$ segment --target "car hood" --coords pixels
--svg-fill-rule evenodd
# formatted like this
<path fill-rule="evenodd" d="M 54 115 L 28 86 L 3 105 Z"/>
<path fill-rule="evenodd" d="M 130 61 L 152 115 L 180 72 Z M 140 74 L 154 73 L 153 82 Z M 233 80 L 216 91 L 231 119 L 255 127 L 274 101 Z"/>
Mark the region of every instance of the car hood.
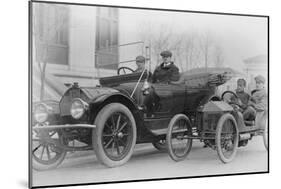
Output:
<path fill-rule="evenodd" d="M 95 100 L 95 99 L 104 95 L 107 95 L 115 93 L 120 93 L 117 89 L 102 87 L 79 87 L 76 86 L 69 88 L 64 94 L 61 99 L 59 104 L 61 116 L 70 115 L 70 111 L 72 100 L 76 98 L 79 98 L 88 103 Z"/>
<path fill-rule="evenodd" d="M 93 100 L 101 96 L 111 94 L 121 92 L 118 90 L 113 88 L 101 87 L 82 87 L 80 88 L 83 93 L 87 96 L 88 100 L 92 101 Z"/>

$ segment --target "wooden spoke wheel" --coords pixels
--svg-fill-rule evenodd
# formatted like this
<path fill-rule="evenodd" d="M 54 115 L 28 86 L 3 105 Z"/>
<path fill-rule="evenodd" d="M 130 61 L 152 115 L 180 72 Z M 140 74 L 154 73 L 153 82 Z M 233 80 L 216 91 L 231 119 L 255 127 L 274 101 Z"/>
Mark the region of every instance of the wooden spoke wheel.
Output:
<path fill-rule="evenodd" d="M 133 149 L 135 145 L 136 141 L 136 124 L 133 116 L 129 109 L 125 106 L 119 103 L 112 103 L 105 106 L 98 114 L 95 121 L 96 129 L 93 129 L 93 144 L 98 160 L 108 167 L 114 167 L 122 165 L 128 161 L 133 153 Z"/>
<path fill-rule="evenodd" d="M 190 121 L 186 115 L 182 114 L 176 114 L 171 120 L 168 127 L 168 132 L 166 140 L 167 141 L 168 151 L 171 158 L 175 161 L 180 161 L 187 157 L 191 149 L 192 145 L 192 139 L 190 138 L 192 135 L 192 127 Z"/>
<path fill-rule="evenodd" d="M 32 142 L 32 157 L 33 161 L 32 164 L 34 169 L 39 171 L 44 170 L 56 168 L 64 159 L 66 155 L 67 151 L 60 147 L 58 144 L 63 142 L 63 140 L 61 134 L 57 131 L 47 131 L 37 132 L 33 131 Z M 51 140 L 57 142 L 50 142 Z"/>
<path fill-rule="evenodd" d="M 216 147 L 217 153 L 220 159 L 223 163 L 227 163 L 232 161 L 235 157 L 237 150 L 238 147 L 239 135 L 236 121 L 235 118 L 230 114 L 229 113 L 222 115 L 222 116 L 219 120 L 216 130 L 216 139 L 215 137 Z"/>
<path fill-rule="evenodd" d="M 264 129 L 262 137 L 263 136 L 264 147 L 265 145 L 266 150 L 268 150 L 268 139 L 269 141 L 268 136 L 268 120 L 266 116 L 265 124 Z"/>

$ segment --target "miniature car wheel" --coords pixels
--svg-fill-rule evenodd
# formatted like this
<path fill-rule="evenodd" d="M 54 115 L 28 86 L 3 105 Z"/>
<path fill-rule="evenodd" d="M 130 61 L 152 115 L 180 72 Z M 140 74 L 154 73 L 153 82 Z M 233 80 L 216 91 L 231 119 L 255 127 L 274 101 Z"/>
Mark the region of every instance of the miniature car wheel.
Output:
<path fill-rule="evenodd" d="M 120 75 L 121 75 L 121 69 L 123 73 L 124 74 L 132 73 L 135 71 L 128 67 L 120 67 L 119 69 L 118 67 L 117 74 Z"/>
<path fill-rule="evenodd" d="M 32 156 L 33 160 L 32 163 L 34 169 L 39 171 L 51 169 L 56 168 L 64 159 L 67 153 L 67 151 L 60 147 L 59 144 L 62 143 L 66 144 L 66 140 L 63 140 L 61 133 L 57 131 L 49 131 L 37 132 L 33 131 L 32 142 Z M 54 140 L 51 143 L 50 140 Z"/>
<path fill-rule="evenodd" d="M 229 113 L 222 115 L 218 122 L 216 130 L 216 136 L 215 140 L 216 144 L 216 149 L 219 157 L 222 162 L 225 163 L 231 162 L 234 158 L 236 154 L 238 145 L 239 137 L 239 135 L 236 121 L 234 117 L 230 114 Z"/>
<path fill-rule="evenodd" d="M 110 103 L 103 108 L 98 114 L 95 120 L 96 127 L 93 131 L 92 139 L 94 148 L 96 155 L 100 162 L 109 167 L 114 167 L 122 165 L 128 161 L 133 153 L 133 149 L 135 145 L 136 141 L 136 124 L 133 116 L 129 109 L 125 106 L 119 103 Z"/>
<path fill-rule="evenodd" d="M 155 148 L 161 152 L 166 152 L 167 150 L 167 146 L 166 141 L 167 140 L 163 139 L 158 141 L 152 143 L 152 144 Z"/>
<path fill-rule="evenodd" d="M 184 159 L 189 153 L 191 149 L 192 145 L 192 138 L 190 138 L 192 135 L 192 127 L 190 121 L 186 115 L 182 114 L 176 114 L 171 120 L 168 127 L 168 131 L 166 141 L 167 141 L 168 151 L 171 158 L 175 161 L 180 161 Z"/>
<path fill-rule="evenodd" d="M 266 118 L 265 123 L 265 125 L 263 133 L 262 137 L 263 136 L 264 147 L 265 145 L 266 150 L 268 150 L 268 121 Z"/>

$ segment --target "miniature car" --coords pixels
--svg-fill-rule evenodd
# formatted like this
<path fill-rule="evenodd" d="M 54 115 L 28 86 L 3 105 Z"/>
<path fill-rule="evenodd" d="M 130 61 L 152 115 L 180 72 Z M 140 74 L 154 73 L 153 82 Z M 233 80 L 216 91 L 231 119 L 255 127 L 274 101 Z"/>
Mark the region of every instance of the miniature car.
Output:
<path fill-rule="evenodd" d="M 231 106 L 221 101 L 219 97 L 214 94 L 217 86 L 226 82 L 227 78 L 225 72 L 217 73 L 209 73 L 189 75 L 182 74 L 182 78 L 179 82 L 163 83 L 151 83 L 149 71 L 145 70 L 142 72 L 135 73 L 131 70 L 125 67 L 120 67 L 117 72 L 120 74 L 120 70 L 129 70 L 133 73 L 101 78 L 99 86 L 91 87 L 82 87 L 75 83 L 64 93 L 59 102 L 53 101 L 46 101 L 35 103 L 33 108 L 32 131 L 32 146 L 33 168 L 37 170 L 43 170 L 55 168 L 63 161 L 68 152 L 90 150 L 94 150 L 97 157 L 100 162 L 109 167 L 121 166 L 129 160 L 133 152 L 135 145 L 139 143 L 152 143 L 158 150 L 166 150 L 166 139 L 167 131 L 175 128 L 177 121 L 184 122 L 191 122 L 187 129 L 192 129 L 191 125 L 197 124 L 197 128 L 198 136 L 191 135 L 191 130 L 188 130 L 189 135 L 184 131 L 181 135 L 182 139 L 188 136 L 189 146 L 186 150 L 190 150 L 192 138 L 201 136 L 206 143 L 214 145 L 214 136 L 218 119 L 223 114 L 227 115 L 221 120 L 232 120 L 232 114 L 225 114 L 233 111 Z M 211 114 L 207 109 L 213 104 L 219 106 L 216 113 L 213 109 Z M 219 121 L 220 125 L 218 132 L 219 134 L 224 128 L 224 121 Z M 169 132 L 168 142 L 174 136 L 180 137 L 173 132 Z M 238 136 L 238 130 L 235 125 L 236 139 Z M 169 143 L 170 149 L 173 149 L 172 143 Z"/>
<path fill-rule="evenodd" d="M 226 91 L 222 94 L 221 99 L 214 99 L 209 101 L 203 105 L 197 107 L 196 111 L 192 112 L 187 112 L 183 114 L 176 114 L 171 120 L 169 124 L 166 141 L 167 141 L 169 155 L 173 160 L 178 161 L 185 159 L 190 152 L 192 147 L 192 140 L 197 139 L 205 143 L 205 145 L 217 151 L 220 160 L 224 163 L 231 162 L 235 157 L 238 147 L 246 146 L 249 140 L 258 135 L 262 135 L 265 148 L 268 150 L 268 117 L 267 110 L 257 112 L 255 120 L 244 120 L 242 113 L 239 108 L 237 103 L 234 103 L 238 100 L 229 100 L 232 99 L 238 99 L 237 95 L 231 91 Z"/>

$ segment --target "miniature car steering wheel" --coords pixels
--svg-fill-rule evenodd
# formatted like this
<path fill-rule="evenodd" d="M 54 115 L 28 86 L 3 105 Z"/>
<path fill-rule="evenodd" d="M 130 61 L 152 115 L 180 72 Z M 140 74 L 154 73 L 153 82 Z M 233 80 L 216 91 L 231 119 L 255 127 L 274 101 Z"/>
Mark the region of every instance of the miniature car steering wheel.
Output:
<path fill-rule="evenodd" d="M 120 67 L 119 69 L 118 67 L 117 74 L 120 75 L 121 70 L 123 70 L 123 74 L 129 74 L 125 71 L 128 70 L 130 74 L 130 71 L 132 73 L 135 71 L 128 67 Z"/>
<path fill-rule="evenodd" d="M 240 106 L 238 103 L 235 102 L 238 102 L 238 98 L 239 99 L 237 95 L 232 91 L 226 91 L 222 94 L 221 98 L 222 100 L 230 104 L 234 104 Z M 226 99 L 225 96 L 226 98 L 226 94 L 230 94 L 236 99 L 234 101 L 230 99 Z"/>

